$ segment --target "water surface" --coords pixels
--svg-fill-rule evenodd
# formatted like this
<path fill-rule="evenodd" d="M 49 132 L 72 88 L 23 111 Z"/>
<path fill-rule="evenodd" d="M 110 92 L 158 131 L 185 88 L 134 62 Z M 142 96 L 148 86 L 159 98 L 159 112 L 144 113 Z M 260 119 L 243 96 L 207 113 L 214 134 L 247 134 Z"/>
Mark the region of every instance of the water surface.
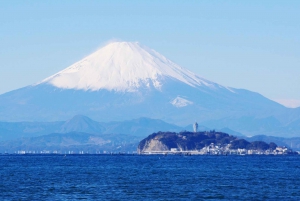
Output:
<path fill-rule="evenodd" d="M 300 200 L 300 156 L 162 156 L 94 155 L 0 155 L 0 200 L 208 200 Z"/>

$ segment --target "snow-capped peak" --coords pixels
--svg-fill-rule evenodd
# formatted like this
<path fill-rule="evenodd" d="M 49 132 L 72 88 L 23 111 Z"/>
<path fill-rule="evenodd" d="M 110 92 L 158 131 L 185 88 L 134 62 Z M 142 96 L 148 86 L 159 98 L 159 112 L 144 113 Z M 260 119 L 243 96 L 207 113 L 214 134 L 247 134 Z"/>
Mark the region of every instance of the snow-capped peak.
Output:
<path fill-rule="evenodd" d="M 153 86 L 157 89 L 160 89 L 166 77 L 175 79 L 194 87 L 200 86 L 204 85 L 214 87 L 216 84 L 202 78 L 187 70 L 182 68 L 155 51 L 149 48 L 142 46 L 137 42 L 114 42 L 107 45 L 76 63 L 61 71 L 45 79 L 40 83 L 47 83 L 63 89 L 75 89 L 90 90 L 94 91 L 102 89 L 121 91 L 136 91 L 139 87 L 144 86 L 148 87 Z"/>

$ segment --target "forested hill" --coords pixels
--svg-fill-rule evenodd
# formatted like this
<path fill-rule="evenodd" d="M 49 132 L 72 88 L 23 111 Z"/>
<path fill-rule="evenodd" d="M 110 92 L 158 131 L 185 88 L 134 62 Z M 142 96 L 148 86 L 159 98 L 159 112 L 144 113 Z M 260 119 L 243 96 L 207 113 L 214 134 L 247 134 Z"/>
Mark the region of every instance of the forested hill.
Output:
<path fill-rule="evenodd" d="M 262 141 L 258 141 L 250 142 L 244 139 L 238 139 L 237 137 L 227 134 L 227 133 L 211 131 L 207 132 L 190 132 L 184 131 L 179 133 L 171 132 L 160 132 L 154 133 L 150 135 L 139 143 L 138 150 L 139 152 L 148 151 L 167 151 L 172 149 L 170 148 L 176 148 L 182 151 L 199 150 L 212 144 L 221 147 L 227 147 L 231 149 L 266 150 L 270 149 L 272 150 L 276 149 L 277 145 L 272 142 L 268 144 Z"/>

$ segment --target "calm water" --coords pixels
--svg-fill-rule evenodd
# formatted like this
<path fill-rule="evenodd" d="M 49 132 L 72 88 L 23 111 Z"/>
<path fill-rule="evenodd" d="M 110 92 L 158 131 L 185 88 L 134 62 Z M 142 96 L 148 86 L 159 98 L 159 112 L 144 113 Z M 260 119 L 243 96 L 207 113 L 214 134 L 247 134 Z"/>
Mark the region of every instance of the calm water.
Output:
<path fill-rule="evenodd" d="M 300 200 L 300 156 L 171 156 L 143 156 L 77 155 L 43 155 L 1 155 L 0 160 L 0 200 L 129 200 L 249 200 Z"/>

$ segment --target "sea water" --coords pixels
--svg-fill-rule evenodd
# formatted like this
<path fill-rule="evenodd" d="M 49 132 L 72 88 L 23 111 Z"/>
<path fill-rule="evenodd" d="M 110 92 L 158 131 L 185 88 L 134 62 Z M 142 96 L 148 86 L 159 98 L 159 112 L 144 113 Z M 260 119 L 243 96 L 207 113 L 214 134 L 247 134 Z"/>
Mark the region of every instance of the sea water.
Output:
<path fill-rule="evenodd" d="M 13 155 L 0 155 L 0 200 L 120 200 L 248 200 L 300 200 L 300 156 L 267 156 L 263 155 L 247 156 L 169 156 L 155 155 L 151 156 L 139 155 Z"/>

